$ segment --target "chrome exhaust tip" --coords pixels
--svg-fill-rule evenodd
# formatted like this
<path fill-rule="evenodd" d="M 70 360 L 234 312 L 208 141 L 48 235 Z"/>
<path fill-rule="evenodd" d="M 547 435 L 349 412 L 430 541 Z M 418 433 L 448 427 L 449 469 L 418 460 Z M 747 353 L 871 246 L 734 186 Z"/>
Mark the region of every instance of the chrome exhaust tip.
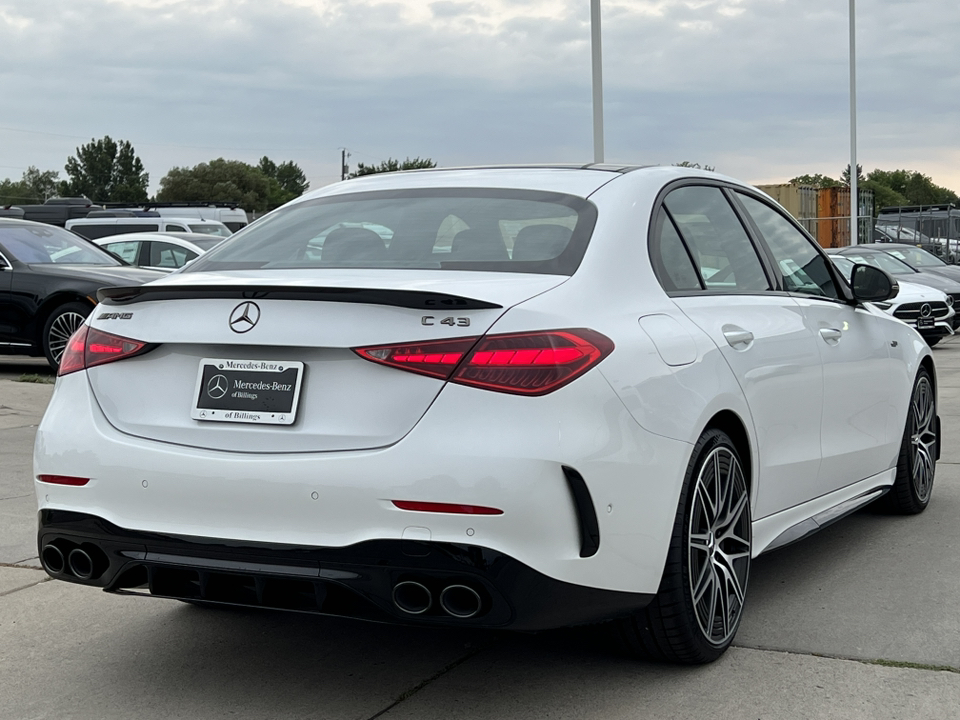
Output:
<path fill-rule="evenodd" d="M 93 560 L 89 554 L 84 550 L 79 548 L 75 548 L 68 554 L 68 563 L 70 571 L 77 577 L 84 580 L 88 580 L 92 578 L 94 571 L 94 565 Z"/>
<path fill-rule="evenodd" d="M 403 581 L 394 586 L 392 595 L 395 606 L 405 613 L 413 615 L 424 614 L 432 605 L 432 594 L 428 588 L 420 583 L 412 581 Z"/>
<path fill-rule="evenodd" d="M 44 567 L 50 574 L 60 574 L 64 572 L 66 563 L 62 551 L 54 545 L 48 544 L 42 548 L 41 555 L 41 560 Z"/>
<path fill-rule="evenodd" d="M 482 599 L 476 591 L 466 585 L 450 585 L 443 590 L 440 596 L 440 603 L 443 610 L 453 617 L 464 619 L 471 618 L 479 613 L 482 605 Z"/>

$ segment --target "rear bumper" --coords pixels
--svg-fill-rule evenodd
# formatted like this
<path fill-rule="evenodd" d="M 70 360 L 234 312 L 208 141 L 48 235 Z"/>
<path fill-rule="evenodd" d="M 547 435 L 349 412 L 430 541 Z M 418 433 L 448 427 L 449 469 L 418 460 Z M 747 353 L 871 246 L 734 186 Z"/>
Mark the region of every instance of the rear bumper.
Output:
<path fill-rule="evenodd" d="M 454 543 L 375 540 L 339 548 L 320 548 L 173 536 L 123 529 L 97 516 L 60 510 L 42 510 L 39 515 L 38 547 L 47 573 L 58 579 L 100 588 L 109 592 L 295 611 L 392 623 L 537 630 L 593 622 L 623 616 L 645 607 L 653 595 L 596 589 L 555 580 L 502 553 L 479 546 Z M 444 589 L 456 584 L 473 589 L 479 598 L 479 609 L 472 617 L 458 617 L 445 610 L 439 599 Z M 419 583 L 430 591 L 430 607 L 419 615 L 403 611 L 394 603 L 394 587 L 405 580 Z M 72 571 L 68 559 L 75 549 L 89 556 L 90 577 L 81 579 Z M 56 558 L 65 559 L 61 568 Z"/>

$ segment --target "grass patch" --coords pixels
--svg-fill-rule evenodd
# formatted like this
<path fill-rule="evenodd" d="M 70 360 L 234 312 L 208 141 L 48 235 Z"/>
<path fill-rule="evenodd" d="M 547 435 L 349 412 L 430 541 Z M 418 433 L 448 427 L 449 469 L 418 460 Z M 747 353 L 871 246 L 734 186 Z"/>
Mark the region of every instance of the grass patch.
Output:
<path fill-rule="evenodd" d="M 33 373 L 27 373 L 21 375 L 17 380 L 18 382 L 44 384 L 53 384 L 56 379 L 52 376 Z"/>

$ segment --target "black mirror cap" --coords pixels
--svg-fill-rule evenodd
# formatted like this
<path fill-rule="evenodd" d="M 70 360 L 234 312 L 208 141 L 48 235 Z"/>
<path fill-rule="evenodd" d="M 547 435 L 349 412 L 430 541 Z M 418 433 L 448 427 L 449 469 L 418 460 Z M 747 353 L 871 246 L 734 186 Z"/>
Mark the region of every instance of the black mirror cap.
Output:
<path fill-rule="evenodd" d="M 851 286 L 855 299 L 860 302 L 879 302 L 896 297 L 899 291 L 898 282 L 887 272 L 879 268 L 863 264 L 856 264 L 852 272 L 851 279 Z"/>

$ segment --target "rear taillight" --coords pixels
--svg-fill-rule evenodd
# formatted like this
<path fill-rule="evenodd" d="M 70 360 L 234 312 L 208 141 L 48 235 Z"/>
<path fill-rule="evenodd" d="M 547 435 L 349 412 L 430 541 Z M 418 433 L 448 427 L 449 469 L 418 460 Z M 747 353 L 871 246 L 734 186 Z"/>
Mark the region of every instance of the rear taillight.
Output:
<path fill-rule="evenodd" d="M 382 364 L 463 384 L 501 392 L 529 395 L 547 394 L 570 382 L 606 357 L 614 348 L 613 342 L 604 335 L 588 329 L 556 330 L 462 338 L 452 340 L 358 348 L 354 351 L 366 359 Z"/>
<path fill-rule="evenodd" d="M 60 361 L 58 376 L 62 376 L 70 373 L 141 354 L 154 347 L 143 342 L 114 335 L 83 325 L 74 334 L 70 339 Z"/>

